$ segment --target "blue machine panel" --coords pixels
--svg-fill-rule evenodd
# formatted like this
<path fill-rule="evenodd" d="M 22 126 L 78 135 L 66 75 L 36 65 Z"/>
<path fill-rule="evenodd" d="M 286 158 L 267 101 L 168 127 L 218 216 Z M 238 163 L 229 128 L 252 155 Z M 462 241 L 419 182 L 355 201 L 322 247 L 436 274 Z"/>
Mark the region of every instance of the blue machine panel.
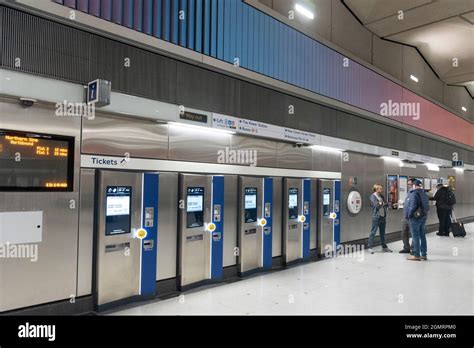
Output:
<path fill-rule="evenodd" d="M 212 234 L 211 263 L 211 278 L 213 280 L 222 278 L 223 264 L 223 249 L 224 227 L 224 176 L 213 176 L 212 181 L 212 222 L 216 225 L 216 229 Z"/>
<path fill-rule="evenodd" d="M 310 239 L 311 227 L 310 229 L 311 223 L 311 180 L 305 179 L 303 182 L 303 214 L 305 217 L 305 221 L 303 225 L 303 242 L 302 240 L 303 248 L 303 259 L 308 259 L 310 256 Z"/>
<path fill-rule="evenodd" d="M 264 191 L 263 196 L 264 208 L 263 206 L 264 212 L 263 217 L 266 219 L 267 223 L 264 228 L 263 237 L 263 269 L 272 269 L 272 240 L 273 226 L 272 222 L 273 214 L 273 178 L 264 178 Z"/>
<path fill-rule="evenodd" d="M 145 173 L 143 176 L 143 205 L 142 218 L 143 224 L 142 228 L 147 231 L 147 235 L 141 242 L 142 246 L 141 275 L 141 296 L 154 296 L 156 289 L 157 260 L 158 240 L 158 203 L 159 181 L 159 174 L 153 173 Z"/>
<path fill-rule="evenodd" d="M 341 214 L 340 210 L 341 192 L 341 181 L 339 180 L 335 180 L 334 183 L 334 211 L 336 214 L 336 218 L 334 222 L 334 242 L 336 246 L 337 247 L 340 243 L 340 236 Z"/>

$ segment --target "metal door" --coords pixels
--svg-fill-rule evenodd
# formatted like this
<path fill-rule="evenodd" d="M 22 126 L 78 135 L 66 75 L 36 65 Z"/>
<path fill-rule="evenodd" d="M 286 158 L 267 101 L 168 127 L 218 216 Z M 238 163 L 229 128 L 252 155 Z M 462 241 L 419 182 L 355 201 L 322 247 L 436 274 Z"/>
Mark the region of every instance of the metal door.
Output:
<path fill-rule="evenodd" d="M 139 295 L 140 263 L 140 250 L 141 246 L 140 239 L 134 237 L 136 231 L 141 228 L 142 173 L 107 171 L 99 171 L 97 226 L 97 304 L 100 306 L 104 304 Z"/>
<path fill-rule="evenodd" d="M 179 283 L 181 287 L 200 282 L 211 278 L 211 232 L 206 229 L 211 220 L 211 200 L 212 176 L 188 174 L 180 174 L 179 192 L 180 202 L 183 202 L 184 206 L 180 207 L 179 222 L 179 261 L 179 272 L 180 276 Z"/>
<path fill-rule="evenodd" d="M 334 237 L 334 198 L 335 194 L 334 189 L 334 180 L 326 180 L 320 179 L 318 187 L 318 204 L 319 208 L 318 215 L 319 213 L 318 224 L 318 254 L 322 256 L 331 252 L 332 253 Z"/>
<path fill-rule="evenodd" d="M 296 179 L 284 178 L 283 191 L 283 222 L 284 220 L 283 246 L 284 262 L 287 263 L 303 258 L 303 222 L 301 218 L 303 215 L 303 179 Z"/>
<path fill-rule="evenodd" d="M 263 267 L 263 227 L 261 223 L 263 216 L 263 178 L 251 177 L 239 177 L 239 273 L 243 273 Z"/>

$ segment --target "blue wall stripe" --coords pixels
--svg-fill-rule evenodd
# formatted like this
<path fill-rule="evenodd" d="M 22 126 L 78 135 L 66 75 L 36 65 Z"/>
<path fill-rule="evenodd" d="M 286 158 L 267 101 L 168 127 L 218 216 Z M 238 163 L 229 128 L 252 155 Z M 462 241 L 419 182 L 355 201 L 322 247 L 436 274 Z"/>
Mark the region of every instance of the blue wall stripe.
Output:
<path fill-rule="evenodd" d="M 203 53 L 206 55 L 210 55 L 210 44 L 211 34 L 210 36 L 211 30 L 211 0 L 205 0 L 204 7 L 204 19 L 203 21 L 204 25 L 203 34 Z"/>
<path fill-rule="evenodd" d="M 162 36 L 164 40 L 169 41 L 170 41 L 170 24 L 171 4 L 171 0 L 162 0 L 163 7 L 162 14 Z"/>
<path fill-rule="evenodd" d="M 187 46 L 187 18 L 189 15 L 187 5 L 187 0 L 180 0 L 179 3 L 178 20 L 179 26 L 178 24 L 179 30 L 179 45 L 185 47 Z"/>
<path fill-rule="evenodd" d="M 153 27 L 153 0 L 145 0 L 144 2 L 143 15 L 143 32 L 149 35 L 152 35 Z"/>
<path fill-rule="evenodd" d="M 143 12 L 143 0 L 134 0 L 133 19 L 133 29 L 137 30 L 138 31 L 142 31 L 143 29 L 142 10 Z"/>
<path fill-rule="evenodd" d="M 243 21 L 243 4 L 241 1 L 237 1 L 236 4 L 236 36 L 235 53 L 235 57 L 239 59 L 239 65 L 242 66 L 242 41 L 243 29 L 242 25 Z"/>
<path fill-rule="evenodd" d="M 195 0 L 189 0 L 188 5 L 188 13 L 186 17 L 188 22 L 187 45 L 188 48 L 194 50 L 195 36 Z"/>
<path fill-rule="evenodd" d="M 99 17 L 100 15 L 100 0 L 90 0 L 89 5 L 89 14 Z"/>
<path fill-rule="evenodd" d="M 112 11 L 111 0 L 102 0 L 101 3 L 101 7 L 100 14 L 101 18 L 110 21 L 112 18 Z"/>
<path fill-rule="evenodd" d="M 236 20 L 237 18 L 236 7 L 237 1 L 230 0 L 230 32 L 229 39 L 230 37 L 229 50 L 229 54 L 230 62 L 234 64 L 234 60 L 236 57 L 236 41 L 237 33 L 238 29 L 236 25 L 237 24 Z"/>
<path fill-rule="evenodd" d="M 154 0 L 153 9 L 153 36 L 158 37 L 156 38 L 161 38 L 162 28 L 162 0 Z"/>
<path fill-rule="evenodd" d="M 255 70 L 254 59 L 255 50 L 254 49 L 254 16 L 255 12 L 253 8 L 249 7 L 247 7 L 247 21 L 248 25 L 247 38 L 246 51 L 247 49 L 247 63 L 245 67 L 246 67 L 250 70 L 254 71 Z"/>
<path fill-rule="evenodd" d="M 76 0 L 64 0 L 64 5 L 71 8 L 76 8 Z"/>
<path fill-rule="evenodd" d="M 117 24 L 123 24 L 122 19 L 123 21 L 123 2 L 124 1 L 120 0 L 112 6 L 112 21 Z"/>
<path fill-rule="evenodd" d="M 196 24 L 195 37 L 195 50 L 198 52 L 202 52 L 202 42 L 203 20 L 203 0 L 196 0 L 196 11 L 195 9 L 196 15 L 195 20 Z"/>
<path fill-rule="evenodd" d="M 224 8 L 224 16 L 223 20 L 224 28 L 224 37 L 223 41 L 224 49 L 224 58 L 223 56 L 224 61 L 229 62 L 230 60 L 230 35 L 231 31 L 230 22 L 230 11 L 231 13 L 230 2 L 231 0 L 221 0 L 221 4 Z"/>
<path fill-rule="evenodd" d="M 76 8 L 80 11 L 88 13 L 88 5 L 89 1 L 87 0 L 77 0 Z M 122 1 L 120 0 L 120 3 L 116 5 L 118 6 L 116 7 L 121 7 L 121 5 Z"/>
<path fill-rule="evenodd" d="M 217 2 L 216 0 L 212 0 L 211 3 L 211 29 L 210 50 L 210 55 L 213 57 L 217 58 L 217 35 L 218 29 L 217 25 L 218 21 L 218 7 Z"/>
<path fill-rule="evenodd" d="M 123 25 L 127 27 L 132 28 L 133 24 L 133 0 L 123 0 L 123 22 L 122 20 Z"/>
<path fill-rule="evenodd" d="M 171 23 L 171 27 L 170 38 L 172 43 L 177 44 L 178 44 L 179 38 L 179 0 L 171 0 L 171 13 L 170 17 Z"/>
<path fill-rule="evenodd" d="M 240 59 L 242 68 L 243 67 L 247 67 L 248 65 L 247 55 L 248 37 L 248 6 L 243 6 L 242 4 L 241 9 L 242 30 L 241 39 L 241 59 Z"/>
<path fill-rule="evenodd" d="M 217 21 L 218 30 L 217 35 L 217 58 L 221 60 L 225 59 L 224 58 L 224 5 L 223 1 L 213 0 L 217 2 L 217 14 L 218 12 Z"/>

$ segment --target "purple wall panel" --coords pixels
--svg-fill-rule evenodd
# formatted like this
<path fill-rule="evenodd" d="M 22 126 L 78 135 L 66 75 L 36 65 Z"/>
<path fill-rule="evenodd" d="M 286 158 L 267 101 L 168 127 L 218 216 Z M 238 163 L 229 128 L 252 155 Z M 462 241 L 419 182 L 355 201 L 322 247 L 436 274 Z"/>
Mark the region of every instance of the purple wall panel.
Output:
<path fill-rule="evenodd" d="M 99 17 L 100 15 L 100 0 L 90 0 L 89 3 L 89 14 Z"/>
<path fill-rule="evenodd" d="M 80 11 L 88 13 L 88 5 L 89 1 L 87 0 L 77 0 L 76 8 Z"/>
<path fill-rule="evenodd" d="M 101 18 L 102 18 L 109 21 L 112 19 L 112 0 L 101 0 L 101 10 L 100 14 Z"/>

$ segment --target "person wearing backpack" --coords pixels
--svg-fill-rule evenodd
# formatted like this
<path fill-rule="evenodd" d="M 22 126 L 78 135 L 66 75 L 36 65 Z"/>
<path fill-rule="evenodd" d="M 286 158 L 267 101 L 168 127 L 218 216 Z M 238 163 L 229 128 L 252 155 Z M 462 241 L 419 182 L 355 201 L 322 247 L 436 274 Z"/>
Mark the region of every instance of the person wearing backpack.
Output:
<path fill-rule="evenodd" d="M 422 184 L 420 180 L 415 179 L 413 182 L 413 189 L 409 194 L 407 201 L 408 206 L 405 212 L 405 218 L 408 219 L 412 236 L 413 250 L 413 255 L 407 258 L 407 260 L 416 261 L 427 260 L 427 246 L 425 226 L 426 224 L 429 208 L 429 198 L 422 188 Z"/>
<path fill-rule="evenodd" d="M 436 201 L 437 213 L 438 218 L 439 222 L 439 230 L 437 233 L 438 236 L 449 236 L 451 223 L 451 217 L 453 206 L 456 202 L 455 196 L 453 191 L 447 187 L 441 184 L 437 184 L 437 193 L 429 200 Z"/>

